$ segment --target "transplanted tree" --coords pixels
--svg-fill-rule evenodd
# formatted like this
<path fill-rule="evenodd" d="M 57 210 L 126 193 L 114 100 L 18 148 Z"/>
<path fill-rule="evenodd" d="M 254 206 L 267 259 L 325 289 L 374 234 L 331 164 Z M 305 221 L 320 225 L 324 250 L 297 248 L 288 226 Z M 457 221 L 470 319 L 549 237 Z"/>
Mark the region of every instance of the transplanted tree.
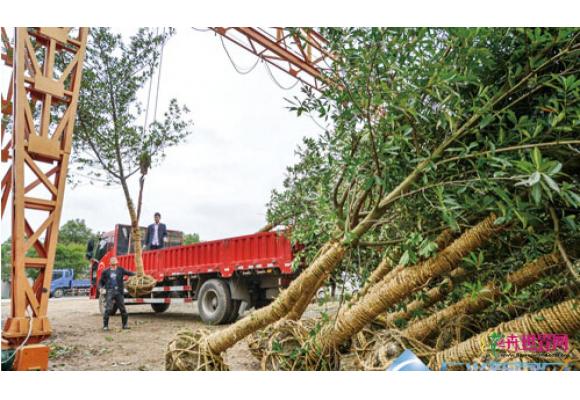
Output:
<path fill-rule="evenodd" d="M 123 191 L 132 227 L 132 238 L 134 242 L 136 271 L 139 278 L 144 276 L 139 218 L 144 182 L 149 169 L 162 161 L 168 148 L 183 142 L 191 132 L 192 122 L 186 118 L 188 108 L 179 105 L 176 99 L 171 100 L 168 108 L 160 120 L 147 124 L 147 109 L 143 107 L 138 97 L 140 90 L 144 88 L 158 66 L 163 45 L 173 33 L 172 29 L 161 34 L 150 29 L 142 28 L 127 41 L 107 28 L 94 28 L 90 32 L 78 110 L 73 165 L 76 169 L 74 178 L 85 175 L 91 181 L 101 181 L 108 185 L 120 185 Z M 137 208 L 129 189 L 129 178 L 139 175 L 139 190 Z"/>

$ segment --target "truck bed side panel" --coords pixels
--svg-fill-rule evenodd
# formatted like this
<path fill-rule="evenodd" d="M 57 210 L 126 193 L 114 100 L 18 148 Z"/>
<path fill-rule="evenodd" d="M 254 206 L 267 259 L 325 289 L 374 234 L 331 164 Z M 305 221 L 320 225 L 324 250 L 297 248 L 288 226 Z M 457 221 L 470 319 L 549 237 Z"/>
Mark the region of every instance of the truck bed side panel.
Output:
<path fill-rule="evenodd" d="M 158 280 L 163 280 L 165 276 L 188 274 L 206 274 L 217 273 L 224 277 L 229 277 L 237 270 L 248 270 L 272 268 L 279 268 L 283 274 L 291 274 L 292 248 L 289 239 L 283 235 L 275 232 L 266 232 L 220 240 L 211 241 L 144 252 L 143 258 L 145 273 L 153 276 Z M 134 270 L 134 255 L 130 254 L 118 257 L 120 265 L 129 270 Z"/>

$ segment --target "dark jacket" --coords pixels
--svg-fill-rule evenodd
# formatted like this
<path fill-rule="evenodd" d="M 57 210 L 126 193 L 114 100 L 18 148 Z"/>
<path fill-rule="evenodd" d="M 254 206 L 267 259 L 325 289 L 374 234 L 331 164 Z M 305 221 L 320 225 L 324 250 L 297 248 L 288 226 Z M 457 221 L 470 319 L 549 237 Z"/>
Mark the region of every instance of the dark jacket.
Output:
<path fill-rule="evenodd" d="M 158 223 L 158 243 L 159 247 L 164 247 L 164 238 L 167 237 L 167 232 L 166 225 L 162 223 Z M 147 232 L 145 241 L 145 245 L 149 248 L 151 247 L 153 241 L 154 233 L 154 228 L 155 224 L 148 225 Z"/>
<path fill-rule="evenodd" d="M 108 290 L 116 289 L 122 292 L 124 288 L 123 280 L 124 276 L 131 276 L 135 275 L 135 273 L 118 266 L 118 267 L 114 269 L 110 268 L 105 269 L 101 274 L 99 282 L 99 287 L 104 288 Z"/>

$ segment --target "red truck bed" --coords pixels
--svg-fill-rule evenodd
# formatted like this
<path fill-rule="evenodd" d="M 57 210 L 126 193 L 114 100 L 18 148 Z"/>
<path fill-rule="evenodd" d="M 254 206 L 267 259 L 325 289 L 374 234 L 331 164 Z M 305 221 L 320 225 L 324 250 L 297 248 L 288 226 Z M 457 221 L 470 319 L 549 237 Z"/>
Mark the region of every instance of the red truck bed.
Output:
<path fill-rule="evenodd" d="M 229 277 L 236 271 L 258 270 L 262 269 L 275 268 L 279 269 L 282 274 L 292 274 L 291 262 L 293 257 L 291 244 L 289 240 L 283 233 L 271 232 L 266 232 L 218 240 L 210 241 L 143 252 L 143 258 L 145 273 L 151 275 L 161 282 L 165 277 L 176 275 L 218 273 L 225 278 Z M 134 254 L 118 256 L 118 261 L 120 265 L 129 270 L 134 270 Z M 109 254 L 101 260 L 105 265 L 109 264 Z"/>

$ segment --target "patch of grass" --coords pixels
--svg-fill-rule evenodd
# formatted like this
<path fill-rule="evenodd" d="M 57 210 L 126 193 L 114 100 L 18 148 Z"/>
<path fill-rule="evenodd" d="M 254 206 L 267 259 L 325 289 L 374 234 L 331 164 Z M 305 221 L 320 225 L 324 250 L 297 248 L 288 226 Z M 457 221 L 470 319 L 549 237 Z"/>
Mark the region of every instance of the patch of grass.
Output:
<path fill-rule="evenodd" d="M 72 345 L 69 346 L 64 344 L 56 342 L 49 344 L 49 358 L 52 359 L 63 358 L 69 356 L 76 350 L 76 346 Z"/>

